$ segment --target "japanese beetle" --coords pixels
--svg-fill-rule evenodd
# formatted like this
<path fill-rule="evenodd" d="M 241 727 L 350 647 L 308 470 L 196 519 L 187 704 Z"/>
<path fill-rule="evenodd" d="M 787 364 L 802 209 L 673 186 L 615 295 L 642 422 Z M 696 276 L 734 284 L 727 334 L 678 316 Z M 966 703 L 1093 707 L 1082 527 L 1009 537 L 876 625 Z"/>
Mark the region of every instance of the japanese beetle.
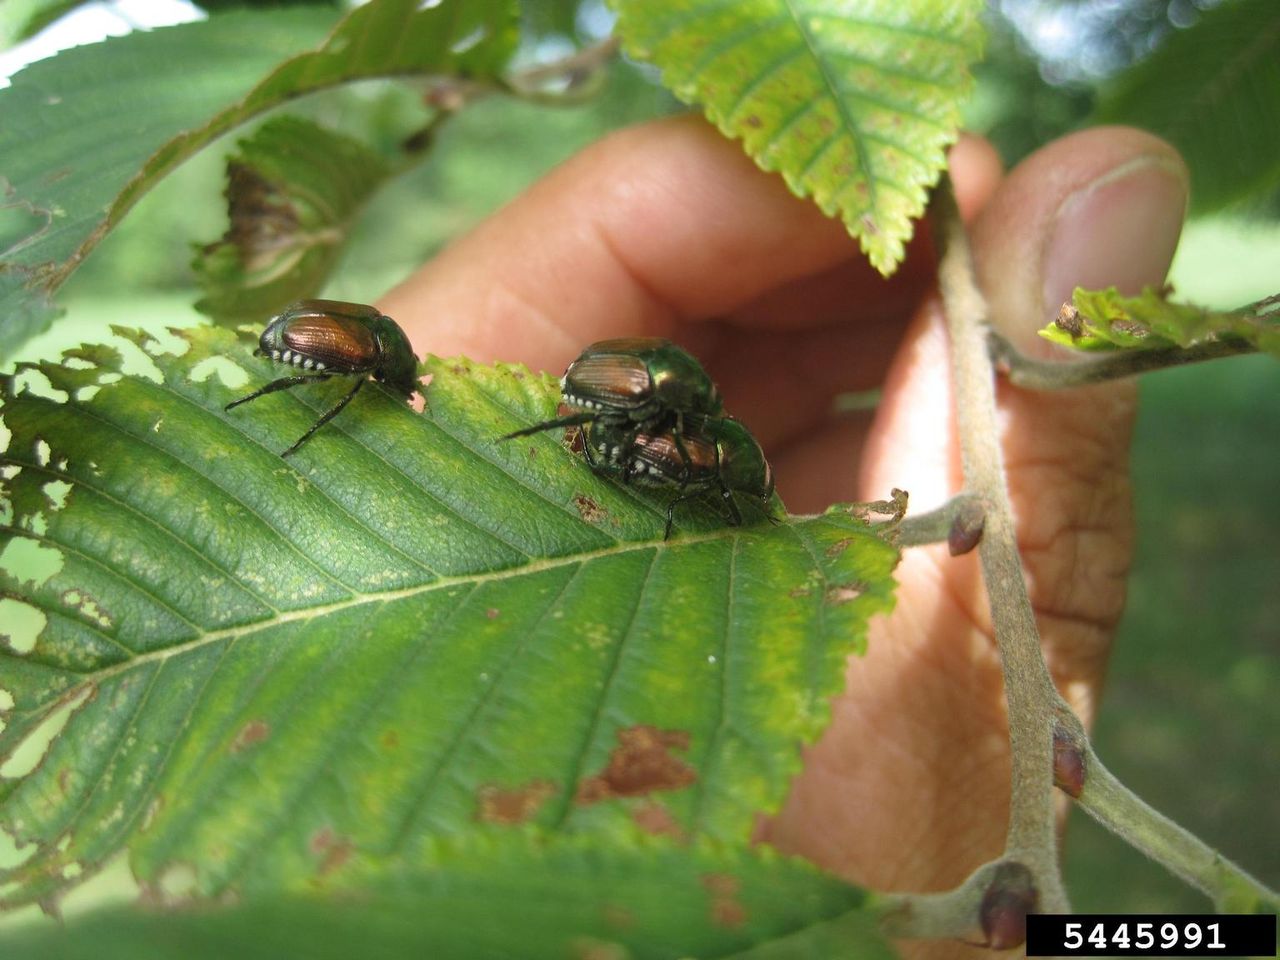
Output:
<path fill-rule="evenodd" d="M 621 436 L 622 446 L 629 449 L 635 433 L 670 434 L 686 470 L 694 470 L 692 457 L 684 447 L 685 419 L 712 417 L 721 414 L 722 402 L 716 387 L 698 361 L 684 350 L 664 338 L 626 338 L 601 341 L 591 345 L 567 368 L 561 380 L 562 404 L 570 409 L 569 413 L 502 436 L 505 440 L 546 430 L 591 423 L 621 428 L 627 435 Z"/>
<path fill-rule="evenodd" d="M 350 401 L 371 376 L 409 399 L 418 388 L 417 370 L 418 359 L 399 325 L 372 306 L 333 300 L 308 299 L 295 302 L 269 321 L 253 354 L 309 372 L 277 379 L 257 390 L 226 405 L 225 411 L 270 393 L 337 376 L 358 377 L 352 389 L 280 456 L 287 457 L 297 451 L 320 427 L 334 418 Z"/>
<path fill-rule="evenodd" d="M 756 497 L 766 508 L 775 490 L 772 471 L 757 441 L 741 423 L 730 418 L 711 418 L 697 421 L 696 426 L 683 434 L 684 451 L 680 450 L 673 430 L 657 433 L 629 433 L 612 424 L 597 422 L 582 425 L 584 456 L 597 473 L 648 486 L 677 488 L 681 493 L 668 503 L 664 540 L 670 537 L 676 505 L 717 487 L 729 513 L 729 522 L 735 526 L 741 525 L 742 517 L 733 495 L 739 493 Z"/>

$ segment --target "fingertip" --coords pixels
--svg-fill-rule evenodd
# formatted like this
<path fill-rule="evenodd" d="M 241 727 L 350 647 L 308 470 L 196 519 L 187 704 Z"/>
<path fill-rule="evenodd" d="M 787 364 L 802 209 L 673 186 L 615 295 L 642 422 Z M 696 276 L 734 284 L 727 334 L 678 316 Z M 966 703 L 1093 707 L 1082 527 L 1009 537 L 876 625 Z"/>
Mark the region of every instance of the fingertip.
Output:
<path fill-rule="evenodd" d="M 952 148 L 948 156 L 948 170 L 954 186 L 958 206 L 963 220 L 970 221 L 984 208 L 994 193 L 1003 175 L 1003 164 L 998 152 L 992 143 L 984 137 L 965 133 Z"/>
<path fill-rule="evenodd" d="M 1127 295 L 1163 281 L 1176 248 L 1186 208 L 1188 184 L 1187 169 L 1175 149 L 1158 138 L 1130 127 L 1099 127 L 1067 136 L 1031 154 L 1002 180 L 972 226 L 974 262 L 987 299 L 993 325 L 1026 354 L 1061 357 L 1064 352 L 1039 338 L 1035 332 L 1049 322 L 1076 286 L 1103 288 L 1114 285 Z"/>

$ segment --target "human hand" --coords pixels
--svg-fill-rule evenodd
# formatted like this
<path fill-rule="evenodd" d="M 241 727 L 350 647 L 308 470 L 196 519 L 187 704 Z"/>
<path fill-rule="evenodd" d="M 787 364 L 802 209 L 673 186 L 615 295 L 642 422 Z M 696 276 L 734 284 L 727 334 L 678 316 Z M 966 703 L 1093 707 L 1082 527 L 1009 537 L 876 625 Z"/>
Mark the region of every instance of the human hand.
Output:
<path fill-rule="evenodd" d="M 871 270 L 841 225 L 824 217 L 701 121 L 686 117 L 632 128 L 607 138 L 559 168 L 379 301 L 421 351 L 524 362 L 557 373 L 593 340 L 626 335 L 667 335 L 703 359 L 733 415 L 745 421 L 766 449 L 788 508 L 803 513 L 836 501 L 881 499 L 895 486 L 910 490 L 913 513 L 938 506 L 960 489 L 946 333 L 933 288 L 933 258 L 927 238 L 918 238 L 899 273 L 886 282 Z M 897 610 L 873 624 L 869 654 L 853 659 L 828 732 L 809 752 L 787 805 L 765 830 L 770 841 L 876 890 L 946 890 L 1002 850 L 1008 807 L 1009 754 L 1001 675 L 975 555 L 953 558 L 935 546 L 908 551 L 898 571 Z M 1172 148 L 1137 130 L 1098 128 L 1051 143 L 1003 178 L 991 146 L 967 137 L 952 150 L 950 169 L 995 327 L 1026 352 L 1046 352 L 1034 334 L 1079 284 L 1132 291 L 1162 281 L 1178 238 L 1186 197 L 1186 171 Z M 1004 455 L 1026 573 L 1051 669 L 1062 691 L 1087 722 L 1099 687 L 1113 629 L 1122 608 L 1131 547 L 1127 452 L 1135 405 L 1134 385 L 1122 382 L 1041 395 L 1000 384 Z M 880 407 L 863 416 L 833 413 L 834 395 L 883 386 Z M 965 949 L 936 943 L 935 956 Z"/>

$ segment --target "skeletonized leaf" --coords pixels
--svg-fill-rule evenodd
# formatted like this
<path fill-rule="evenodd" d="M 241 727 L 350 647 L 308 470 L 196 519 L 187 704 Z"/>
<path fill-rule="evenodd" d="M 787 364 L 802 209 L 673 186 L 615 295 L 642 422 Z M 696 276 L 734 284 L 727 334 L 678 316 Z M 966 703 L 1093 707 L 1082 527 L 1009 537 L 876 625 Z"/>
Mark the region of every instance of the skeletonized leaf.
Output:
<path fill-rule="evenodd" d="M 2 461 L 10 522 L 0 533 L 0 549 L 37 549 L 47 555 L 37 574 L 0 570 L 0 589 L 29 628 L 0 649 L 5 728 L 0 733 L 0 827 L 36 847 L 25 863 L 0 873 L 4 903 L 47 899 L 124 847 L 144 884 L 187 866 L 199 894 L 271 890 L 336 867 L 334 850 L 431 862 L 440 838 L 526 825 L 556 832 L 627 838 L 638 832 L 746 844 L 759 812 L 777 808 L 808 744 L 824 728 L 850 652 L 861 649 L 868 617 L 889 608 L 897 551 L 847 509 L 771 527 L 758 506 L 742 503 L 749 525 L 728 528 L 716 502 L 679 507 L 673 540 L 661 541 L 667 499 L 598 478 L 552 434 L 504 442 L 498 436 L 552 414 L 558 395 L 554 379 L 515 368 L 432 358 L 424 415 L 374 384 L 288 461 L 278 455 L 348 388 L 341 380 L 271 395 L 226 413 L 222 406 L 278 372 L 226 330 L 184 333 L 176 356 L 145 339 L 156 377 L 118 376 L 121 350 L 140 355 L 134 343 L 86 348 L 17 378 L 69 395 L 69 402 L 15 389 L 1 411 L 11 437 Z M 41 729 L 59 731 L 40 764 L 29 770 L 13 754 Z"/>
<path fill-rule="evenodd" d="M 491 77 L 501 70 L 514 46 L 514 16 L 506 0 L 446 0 L 425 7 L 414 0 L 372 0 L 335 23 L 335 10 L 315 7 L 242 11 L 69 50 L 22 70 L 0 94 L 0 180 L 10 191 L 6 203 L 33 213 L 32 229 L 0 253 L 0 351 L 7 351 L 47 325 L 54 312 L 52 295 L 83 259 L 155 182 L 218 136 L 247 119 L 297 96 L 349 81 L 380 76 L 460 74 Z"/>
<path fill-rule="evenodd" d="M 1267 303 L 1232 311 L 1215 310 L 1168 300 L 1163 292 L 1147 287 L 1140 296 L 1122 296 L 1114 286 L 1097 292 L 1077 287 L 1071 305 L 1065 305 L 1055 321 L 1040 331 L 1041 336 L 1055 343 L 1085 351 L 1108 351 L 1118 349 L 1163 349 L 1173 347 L 1186 348 L 1213 340 L 1242 339 L 1269 353 L 1280 355 L 1280 324 L 1274 301 L 1266 311 Z"/>
<path fill-rule="evenodd" d="M 239 144 L 239 152 L 227 161 L 227 187 L 230 227 L 221 240 L 201 249 L 193 265 L 207 294 L 196 307 L 217 319 L 237 323 L 248 318 L 273 315 L 286 304 L 320 290 L 337 261 L 353 218 L 392 170 L 380 156 L 361 143 L 300 118 L 285 115 L 272 119 Z"/>
<path fill-rule="evenodd" d="M 664 84 L 686 102 L 698 103 L 723 132 L 738 139 L 762 168 L 780 173 L 795 193 L 813 198 L 827 215 L 839 215 L 877 270 L 890 274 L 901 260 L 914 218 L 923 213 L 927 192 L 944 170 L 946 149 L 958 136 L 961 107 L 973 85 L 970 67 L 981 55 L 983 35 L 979 17 L 985 5 L 977 0 L 759 0 L 731 4 L 718 0 L 612 0 L 627 53 L 660 67 Z"/>

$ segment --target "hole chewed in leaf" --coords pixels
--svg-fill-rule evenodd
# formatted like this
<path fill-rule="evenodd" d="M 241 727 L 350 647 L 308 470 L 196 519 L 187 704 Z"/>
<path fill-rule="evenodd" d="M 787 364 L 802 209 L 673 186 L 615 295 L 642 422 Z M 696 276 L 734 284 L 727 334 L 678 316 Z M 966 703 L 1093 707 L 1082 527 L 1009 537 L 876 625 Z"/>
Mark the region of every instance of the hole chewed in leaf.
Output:
<path fill-rule="evenodd" d="M 231 753 L 238 753 L 266 740 L 270 735 L 271 730 L 269 725 L 264 721 L 256 719 L 248 722 L 238 732 L 230 747 Z"/>
<path fill-rule="evenodd" d="M 0 643 L 7 645 L 10 650 L 20 655 L 28 654 L 34 649 L 37 639 L 47 624 L 47 618 L 43 611 L 27 603 L 7 597 L 0 599 Z"/>
<path fill-rule="evenodd" d="M 731 875 L 720 873 L 709 873 L 702 876 L 701 881 L 711 898 L 710 907 L 711 921 L 718 926 L 729 928 L 740 927 L 748 918 L 747 911 L 738 899 L 740 881 Z"/>
<path fill-rule="evenodd" d="M 840 605 L 857 599 L 864 591 L 863 585 L 856 582 L 833 585 L 826 590 L 825 597 L 826 603 L 832 605 Z"/>
<path fill-rule="evenodd" d="M 216 375 L 220 382 L 225 386 L 231 389 L 241 389 L 248 381 L 248 374 L 240 365 L 225 357 L 216 356 L 203 358 L 191 368 L 189 376 L 191 380 L 198 383 L 203 382 Z"/>
<path fill-rule="evenodd" d="M 642 796 L 657 791 L 679 790 L 696 782 L 698 774 L 686 762 L 671 754 L 672 750 L 686 751 L 689 747 L 690 737 L 687 731 L 663 730 L 646 724 L 617 730 L 619 744 L 612 752 L 604 772 L 580 782 L 574 801 L 583 805 L 620 797 Z"/>
<path fill-rule="evenodd" d="M 478 807 L 475 818 L 480 822 L 512 825 L 527 822 L 535 817 L 545 801 L 556 792 L 555 784 L 546 780 L 535 780 L 521 787 L 505 788 L 492 784 L 481 785 L 477 792 Z"/>
<path fill-rule="evenodd" d="M 99 603 L 96 598 L 81 590 L 71 589 L 63 592 L 61 597 L 67 605 L 77 610 L 101 629 L 108 630 L 113 626 L 113 621 L 110 615 Z"/>
<path fill-rule="evenodd" d="M 75 689 L 70 696 L 48 714 L 13 750 L 9 757 L 0 766 L 0 779 L 20 779 L 31 773 L 41 762 L 52 744 L 61 733 L 74 713 L 95 697 L 97 689 L 96 683 L 85 683 Z"/>

